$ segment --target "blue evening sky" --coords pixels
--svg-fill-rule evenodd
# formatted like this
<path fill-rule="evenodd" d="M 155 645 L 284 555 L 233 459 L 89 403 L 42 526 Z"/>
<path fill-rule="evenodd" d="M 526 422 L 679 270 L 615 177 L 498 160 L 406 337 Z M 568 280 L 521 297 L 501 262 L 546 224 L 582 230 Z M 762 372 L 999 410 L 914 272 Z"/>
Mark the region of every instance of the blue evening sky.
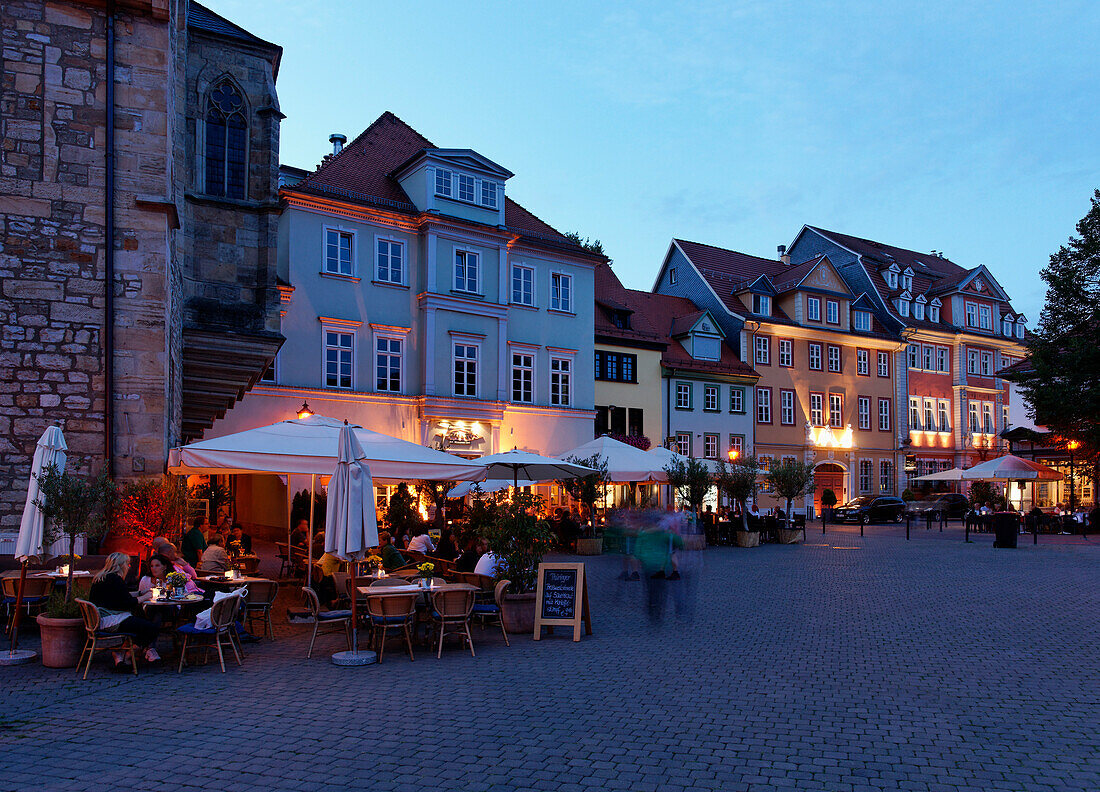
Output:
<path fill-rule="evenodd" d="M 672 236 L 770 257 L 806 223 L 925 252 L 935 248 L 965 267 L 987 264 L 1034 325 L 1044 294 L 1038 272 L 1086 212 L 1100 176 L 1097 171 L 1100 4 L 1093 2 L 924 2 L 502 3 L 205 0 L 215 11 L 285 49 L 278 85 L 283 113 L 282 162 L 312 168 L 328 149 L 332 131 L 354 137 L 384 110 L 391 110 L 440 147 L 470 147 L 515 172 L 507 193 L 558 229 L 601 239 L 625 285 L 648 290 Z"/>

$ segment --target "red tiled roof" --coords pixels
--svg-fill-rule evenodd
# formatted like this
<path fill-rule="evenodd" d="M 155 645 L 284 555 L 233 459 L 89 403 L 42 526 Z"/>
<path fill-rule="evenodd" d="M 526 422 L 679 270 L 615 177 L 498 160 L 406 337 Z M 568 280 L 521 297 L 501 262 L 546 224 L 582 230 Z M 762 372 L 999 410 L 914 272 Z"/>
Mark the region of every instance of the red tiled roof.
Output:
<path fill-rule="evenodd" d="M 705 315 L 707 311 L 701 310 L 697 310 L 692 313 L 676 317 L 673 322 L 669 332 L 670 336 L 674 337 L 688 333 L 701 317 Z"/>
<path fill-rule="evenodd" d="M 780 273 L 787 268 L 782 262 L 758 257 L 701 243 L 675 239 L 674 241 L 710 285 L 715 292 L 732 311 L 741 314 L 745 313 L 745 308 L 732 294 L 733 290 L 755 280 L 762 274 L 772 275 Z"/>
<path fill-rule="evenodd" d="M 421 150 L 436 148 L 431 142 L 391 112 L 386 111 L 343 149 L 339 155 L 326 157 L 319 167 L 289 190 L 335 194 L 352 200 L 381 205 L 404 212 L 419 214 L 392 172 Z M 509 198 L 505 198 L 505 224 L 508 229 L 537 243 L 547 243 L 556 248 L 589 258 L 601 258 L 575 244 L 551 226 Z"/>
<path fill-rule="evenodd" d="M 631 292 L 624 287 L 610 265 L 605 262 L 596 266 L 594 273 L 594 292 L 597 305 L 594 315 L 594 331 L 596 335 L 629 341 L 643 342 L 650 345 L 667 343 L 667 339 L 654 328 L 643 311 L 638 311 L 631 297 Z M 615 325 L 606 309 L 629 313 L 630 328 L 621 328 Z"/>

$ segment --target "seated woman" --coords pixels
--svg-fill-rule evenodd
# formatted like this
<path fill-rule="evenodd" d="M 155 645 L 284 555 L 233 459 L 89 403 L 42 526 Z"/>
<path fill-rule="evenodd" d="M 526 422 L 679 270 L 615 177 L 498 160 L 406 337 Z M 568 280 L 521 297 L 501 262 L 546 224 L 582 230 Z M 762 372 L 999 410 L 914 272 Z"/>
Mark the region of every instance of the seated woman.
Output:
<path fill-rule="evenodd" d="M 445 527 L 441 531 L 441 535 L 439 543 L 436 548 L 435 555 L 446 560 L 453 561 L 459 554 L 452 537 L 451 528 Z"/>
<path fill-rule="evenodd" d="M 472 537 L 466 543 L 465 550 L 457 560 L 455 564 L 455 570 L 459 572 L 473 572 L 482 553 L 479 546 L 482 540 Z"/>
<path fill-rule="evenodd" d="M 406 565 L 405 559 L 393 544 L 392 536 L 388 532 L 384 531 L 379 534 L 379 539 L 380 553 L 382 560 L 383 569 L 389 572 L 400 568 Z"/>
<path fill-rule="evenodd" d="M 150 574 L 142 577 L 138 586 L 139 593 L 143 594 L 155 587 L 167 588 L 166 578 L 168 573 L 182 570 L 177 570 L 174 563 L 164 554 L 154 554 L 149 560 L 149 570 Z M 192 578 L 189 576 L 185 587 L 188 593 L 202 593 Z"/>
<path fill-rule="evenodd" d="M 228 555 L 225 550 L 221 545 L 221 538 L 217 536 L 212 536 L 209 541 L 209 545 L 203 553 L 199 565 L 199 570 L 204 572 L 217 573 L 223 573 L 230 568 L 230 561 Z"/>
<path fill-rule="evenodd" d="M 158 625 L 144 617 L 140 608 L 141 604 L 151 599 L 151 592 L 142 593 L 136 598 L 128 591 L 124 581 L 128 575 L 131 561 L 129 555 L 115 552 L 109 555 L 103 568 L 94 576 L 88 599 L 100 610 L 100 630 L 133 634 L 135 645 L 144 651 L 144 657 L 147 662 L 154 663 L 161 660 L 154 646 L 159 630 Z M 121 651 L 113 651 L 115 670 L 126 670 L 126 657 Z"/>
<path fill-rule="evenodd" d="M 428 535 L 426 529 L 417 527 L 414 531 L 415 535 L 410 541 L 406 548 L 409 550 L 426 554 L 430 554 L 434 553 L 436 549 L 434 544 Z"/>
<path fill-rule="evenodd" d="M 245 533 L 243 526 L 239 523 L 234 523 L 230 532 L 228 547 L 232 555 L 252 554 L 252 540 L 251 536 Z"/>

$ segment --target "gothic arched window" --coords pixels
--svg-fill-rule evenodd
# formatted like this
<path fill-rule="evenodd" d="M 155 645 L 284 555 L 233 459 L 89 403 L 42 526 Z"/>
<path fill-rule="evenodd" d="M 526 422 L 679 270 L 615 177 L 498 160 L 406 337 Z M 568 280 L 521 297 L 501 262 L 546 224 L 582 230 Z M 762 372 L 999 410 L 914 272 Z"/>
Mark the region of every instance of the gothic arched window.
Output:
<path fill-rule="evenodd" d="M 247 125 L 244 100 L 232 83 L 226 80 L 218 84 L 208 95 L 206 114 L 205 158 L 206 172 L 205 193 L 212 195 L 241 199 L 245 198 L 245 191 L 247 167 Z"/>

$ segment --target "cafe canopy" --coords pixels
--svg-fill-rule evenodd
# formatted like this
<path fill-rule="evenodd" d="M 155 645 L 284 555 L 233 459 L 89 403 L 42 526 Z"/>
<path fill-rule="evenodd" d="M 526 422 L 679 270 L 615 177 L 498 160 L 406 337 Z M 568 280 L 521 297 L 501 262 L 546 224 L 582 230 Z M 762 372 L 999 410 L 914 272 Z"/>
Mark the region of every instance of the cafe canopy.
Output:
<path fill-rule="evenodd" d="M 587 459 L 597 454 L 606 462 L 609 482 L 667 482 L 667 475 L 663 469 L 664 462 L 655 456 L 640 449 L 604 435 L 561 455 L 561 458 Z"/>

